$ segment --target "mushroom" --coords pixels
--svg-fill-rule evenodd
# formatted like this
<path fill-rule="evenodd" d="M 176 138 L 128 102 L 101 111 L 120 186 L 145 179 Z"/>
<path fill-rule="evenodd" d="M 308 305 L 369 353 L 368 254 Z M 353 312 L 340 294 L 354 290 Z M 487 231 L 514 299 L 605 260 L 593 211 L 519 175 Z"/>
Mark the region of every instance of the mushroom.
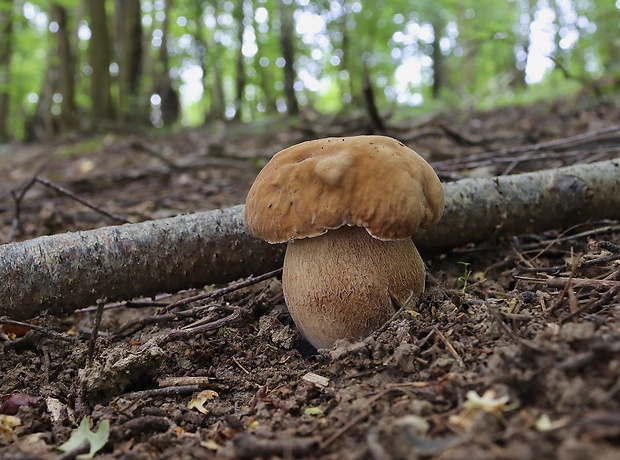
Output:
<path fill-rule="evenodd" d="M 396 311 L 395 304 L 402 304 L 410 297 L 417 299 L 424 290 L 425 266 L 410 236 L 420 229 L 425 230 L 436 225 L 443 213 L 444 197 L 442 185 L 432 167 L 418 154 L 393 138 L 381 136 L 356 136 L 308 141 L 277 152 L 258 175 L 247 196 L 244 218 L 249 229 L 254 235 L 271 243 L 288 242 L 284 262 L 282 280 L 284 298 L 294 322 L 308 341 L 317 348 L 331 347 L 336 340 L 346 338 L 362 338 L 383 325 Z"/>

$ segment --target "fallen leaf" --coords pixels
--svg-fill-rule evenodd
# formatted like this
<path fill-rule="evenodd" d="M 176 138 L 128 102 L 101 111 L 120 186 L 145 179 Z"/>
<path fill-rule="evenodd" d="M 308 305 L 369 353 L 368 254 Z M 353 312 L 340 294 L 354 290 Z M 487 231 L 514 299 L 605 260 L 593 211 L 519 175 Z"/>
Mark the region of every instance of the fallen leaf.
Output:
<path fill-rule="evenodd" d="M 465 409 L 474 410 L 481 410 L 490 413 L 497 413 L 506 410 L 506 405 L 509 399 L 507 395 L 496 399 L 494 390 L 487 390 L 481 397 L 474 391 L 472 390 L 467 392 L 466 396 L 467 398 L 463 405 Z"/>
<path fill-rule="evenodd" d="M 561 428 L 565 426 L 570 422 L 570 418 L 566 417 L 562 417 L 555 421 L 552 421 L 548 414 L 541 414 L 539 418 L 536 421 L 535 426 L 538 431 L 550 431 L 555 430 Z"/>
<path fill-rule="evenodd" d="M 103 420 L 99 425 L 97 431 L 93 432 L 89 429 L 90 421 L 89 417 L 84 417 L 78 427 L 71 434 L 70 439 L 58 447 L 61 451 L 66 452 L 76 448 L 85 440 L 89 442 L 90 446 L 89 453 L 78 455 L 77 459 L 85 459 L 92 458 L 97 452 L 103 448 L 108 441 L 109 437 L 109 420 Z"/>
<path fill-rule="evenodd" d="M 516 408 L 518 405 L 507 405 L 509 400 L 508 396 L 496 397 L 495 390 L 489 389 L 481 396 L 472 390 L 466 393 L 467 400 L 463 404 L 463 410 L 458 414 L 454 414 L 449 417 L 449 422 L 458 427 L 467 431 L 471 429 L 476 414 L 480 412 L 491 414 L 497 417 L 501 417 L 502 412 Z"/>
<path fill-rule="evenodd" d="M 12 441 L 12 437 L 13 429 L 21 424 L 21 419 L 12 415 L 0 414 L 0 437 L 4 442 L 8 444 Z"/>
<path fill-rule="evenodd" d="M 208 440 L 200 442 L 200 445 L 205 448 L 216 451 L 222 448 L 222 446 L 217 443 L 213 440 L 212 439 L 208 439 Z"/>
<path fill-rule="evenodd" d="M 309 415 L 321 415 L 324 413 L 321 407 L 315 406 L 317 407 L 309 407 L 304 410 L 304 414 Z"/>
<path fill-rule="evenodd" d="M 203 390 L 190 400 L 188 404 L 188 409 L 195 409 L 204 414 L 208 414 L 210 412 L 203 406 L 207 401 L 212 400 L 217 397 L 219 397 L 218 393 L 212 390 Z"/>

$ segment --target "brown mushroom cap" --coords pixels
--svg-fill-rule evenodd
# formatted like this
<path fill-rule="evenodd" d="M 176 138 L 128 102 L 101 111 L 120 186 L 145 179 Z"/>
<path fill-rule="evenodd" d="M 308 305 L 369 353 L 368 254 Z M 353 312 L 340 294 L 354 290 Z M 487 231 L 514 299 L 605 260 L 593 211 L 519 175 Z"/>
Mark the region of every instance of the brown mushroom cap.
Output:
<path fill-rule="evenodd" d="M 383 136 L 357 136 L 353 137 L 329 138 L 304 142 L 278 152 L 261 171 L 248 193 L 245 210 L 245 222 L 253 234 L 271 243 L 279 243 L 295 239 L 317 236 L 346 225 L 363 227 L 376 239 L 387 240 L 407 238 L 418 230 L 432 228 L 439 220 L 444 208 L 444 197 L 442 185 L 433 169 L 421 156 L 395 139 Z"/>

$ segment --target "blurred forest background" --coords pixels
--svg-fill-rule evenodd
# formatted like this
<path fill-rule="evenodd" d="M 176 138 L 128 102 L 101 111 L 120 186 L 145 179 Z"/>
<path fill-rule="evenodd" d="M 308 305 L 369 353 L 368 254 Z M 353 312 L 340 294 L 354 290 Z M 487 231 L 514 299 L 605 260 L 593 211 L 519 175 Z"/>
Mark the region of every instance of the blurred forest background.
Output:
<path fill-rule="evenodd" d="M 0 0 L 0 143 L 15 140 L 47 140 L 65 133 L 97 128 L 194 126 L 214 120 L 239 120 L 247 122 L 267 117 L 299 115 L 300 111 L 335 114 L 344 111 L 378 110 L 383 116 L 406 117 L 443 108 L 462 107 L 480 109 L 590 91 L 600 94 L 617 89 L 620 72 L 620 0 L 444 0 L 434 1 L 392 0 L 384 2 L 365 0 L 68 0 L 48 1 Z"/>

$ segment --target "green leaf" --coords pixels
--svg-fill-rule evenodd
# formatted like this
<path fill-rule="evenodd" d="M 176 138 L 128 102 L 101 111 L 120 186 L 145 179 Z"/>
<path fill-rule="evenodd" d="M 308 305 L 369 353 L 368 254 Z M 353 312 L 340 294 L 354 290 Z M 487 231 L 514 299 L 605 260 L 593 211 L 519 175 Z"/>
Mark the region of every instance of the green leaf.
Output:
<path fill-rule="evenodd" d="M 320 408 L 322 407 L 314 406 L 316 407 L 309 407 L 304 410 L 304 413 L 307 415 L 323 415 L 324 411 Z"/>
<path fill-rule="evenodd" d="M 90 431 L 89 425 L 90 421 L 88 417 L 85 416 L 78 427 L 71 434 L 70 439 L 58 447 L 61 451 L 66 452 L 76 448 L 86 439 L 90 445 L 90 451 L 86 454 L 79 455 L 77 459 L 86 459 L 93 458 L 95 454 L 105 446 L 109 438 L 109 420 L 104 420 L 100 423 L 96 432 Z"/>

